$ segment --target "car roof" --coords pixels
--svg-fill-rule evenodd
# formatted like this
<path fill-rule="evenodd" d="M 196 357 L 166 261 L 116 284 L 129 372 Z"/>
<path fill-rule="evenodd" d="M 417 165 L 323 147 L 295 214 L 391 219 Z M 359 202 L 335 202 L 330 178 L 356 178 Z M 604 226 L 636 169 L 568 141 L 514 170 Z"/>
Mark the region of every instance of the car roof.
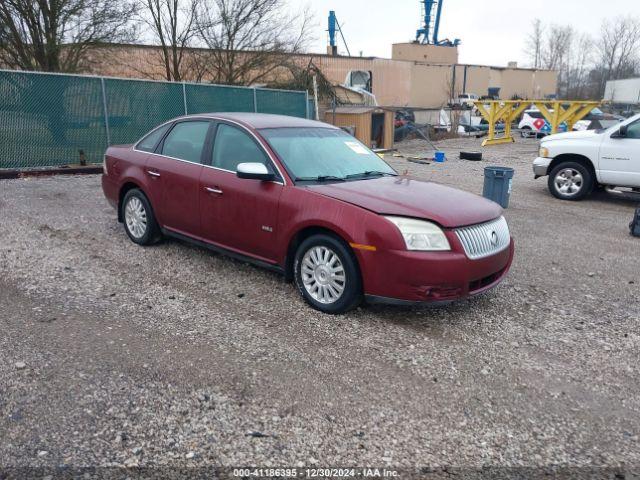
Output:
<path fill-rule="evenodd" d="M 255 129 L 307 127 L 338 129 L 335 126 L 322 122 L 284 115 L 280 115 L 259 113 L 237 112 L 212 112 L 185 116 L 180 118 L 200 117 L 208 117 L 238 122 Z"/>

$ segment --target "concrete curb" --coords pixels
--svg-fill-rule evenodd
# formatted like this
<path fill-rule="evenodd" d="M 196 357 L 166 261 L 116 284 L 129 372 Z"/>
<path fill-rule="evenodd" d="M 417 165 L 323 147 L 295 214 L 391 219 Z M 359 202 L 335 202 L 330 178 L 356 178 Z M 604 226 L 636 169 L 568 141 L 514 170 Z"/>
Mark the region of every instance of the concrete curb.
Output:
<path fill-rule="evenodd" d="M 29 170 L 6 169 L 0 169 L 0 180 L 5 179 L 13 179 L 36 176 L 70 175 L 99 174 L 103 171 L 102 165 L 91 165 L 89 166 L 72 166 L 56 168 L 28 169 Z"/>

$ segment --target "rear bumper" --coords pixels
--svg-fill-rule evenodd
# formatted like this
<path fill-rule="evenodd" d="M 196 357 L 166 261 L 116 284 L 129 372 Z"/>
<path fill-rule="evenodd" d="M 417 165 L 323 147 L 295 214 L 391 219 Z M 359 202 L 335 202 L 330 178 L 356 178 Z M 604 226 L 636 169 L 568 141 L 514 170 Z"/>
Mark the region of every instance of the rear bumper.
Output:
<path fill-rule="evenodd" d="M 534 175 L 536 179 L 540 177 L 548 175 L 548 168 L 551 163 L 553 159 L 549 158 L 539 157 L 534 160 L 533 165 L 533 169 Z"/>
<path fill-rule="evenodd" d="M 112 180 L 108 175 L 103 174 L 101 180 L 103 192 L 107 200 L 112 207 L 117 210 L 118 206 L 118 196 L 119 192 L 118 189 L 118 184 Z"/>
<path fill-rule="evenodd" d="M 481 294 L 498 285 L 508 274 L 514 255 L 514 243 L 512 239 L 509 247 L 494 255 L 471 261 L 464 253 L 454 251 L 446 252 L 379 251 L 366 253 L 366 263 L 362 263 L 365 297 L 372 303 L 409 304 L 424 303 L 447 303 Z"/>

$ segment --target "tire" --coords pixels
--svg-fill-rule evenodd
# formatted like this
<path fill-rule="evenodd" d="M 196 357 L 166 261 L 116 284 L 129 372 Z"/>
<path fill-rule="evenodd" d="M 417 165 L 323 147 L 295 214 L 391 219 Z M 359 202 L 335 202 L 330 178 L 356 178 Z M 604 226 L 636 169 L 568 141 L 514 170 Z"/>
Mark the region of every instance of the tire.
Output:
<path fill-rule="evenodd" d="M 294 275 L 296 287 L 304 299 L 311 307 L 328 314 L 339 314 L 344 313 L 358 306 L 362 300 L 362 282 L 356 258 L 344 242 L 330 235 L 318 234 L 308 238 L 301 243 L 296 252 L 294 264 Z M 328 269 L 328 264 L 338 271 L 332 272 Z M 330 278 L 334 274 L 338 278 Z"/>
<path fill-rule="evenodd" d="M 521 129 L 521 137 L 524 138 L 529 138 L 531 135 L 532 131 L 531 127 L 525 126 Z"/>
<path fill-rule="evenodd" d="M 592 174 L 589 169 L 580 163 L 572 162 L 563 162 L 553 168 L 549 176 L 548 183 L 548 187 L 551 193 L 557 198 L 564 200 L 569 200 L 576 201 L 584 198 L 591 193 L 594 187 L 594 179 Z"/>
<path fill-rule="evenodd" d="M 139 245 L 145 246 L 157 243 L 161 237 L 161 233 L 154 214 L 152 207 L 145 194 L 140 189 L 131 189 L 125 195 L 122 202 L 122 217 L 125 230 L 130 240 Z"/>
<path fill-rule="evenodd" d="M 481 161 L 482 159 L 482 152 L 465 152 L 461 151 L 460 154 L 460 159 L 468 160 L 473 161 Z"/>

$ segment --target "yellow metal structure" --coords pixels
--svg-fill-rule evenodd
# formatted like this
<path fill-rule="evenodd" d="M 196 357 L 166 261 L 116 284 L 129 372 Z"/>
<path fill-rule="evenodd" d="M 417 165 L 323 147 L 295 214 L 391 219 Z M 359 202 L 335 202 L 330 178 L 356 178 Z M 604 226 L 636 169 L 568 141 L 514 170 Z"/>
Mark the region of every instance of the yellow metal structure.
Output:
<path fill-rule="evenodd" d="M 537 107 L 551 127 L 551 133 L 557 133 L 560 124 L 566 123 L 567 131 L 571 131 L 575 123 L 589 114 L 593 108 L 598 107 L 602 103 L 597 101 L 529 100 L 493 100 L 491 101 L 481 101 L 473 102 L 476 108 L 489 125 L 488 136 L 483 142 L 482 146 L 510 143 L 514 142 L 511 132 L 512 125 L 526 109 Z M 496 124 L 504 122 L 504 136 L 496 137 Z"/>

